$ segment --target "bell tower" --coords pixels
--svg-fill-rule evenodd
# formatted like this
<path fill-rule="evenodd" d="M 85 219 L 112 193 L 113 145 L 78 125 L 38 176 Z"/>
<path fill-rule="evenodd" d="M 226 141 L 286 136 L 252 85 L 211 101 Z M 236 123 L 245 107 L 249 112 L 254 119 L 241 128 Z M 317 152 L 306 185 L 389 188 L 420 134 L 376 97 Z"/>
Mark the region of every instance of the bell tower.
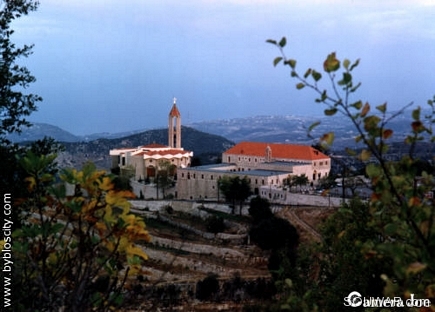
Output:
<path fill-rule="evenodd" d="M 176 102 L 176 98 L 174 98 L 173 101 L 173 105 L 171 110 L 169 114 L 168 138 L 168 143 L 169 147 L 174 148 L 181 148 L 181 116 L 179 110 L 177 109 Z"/>

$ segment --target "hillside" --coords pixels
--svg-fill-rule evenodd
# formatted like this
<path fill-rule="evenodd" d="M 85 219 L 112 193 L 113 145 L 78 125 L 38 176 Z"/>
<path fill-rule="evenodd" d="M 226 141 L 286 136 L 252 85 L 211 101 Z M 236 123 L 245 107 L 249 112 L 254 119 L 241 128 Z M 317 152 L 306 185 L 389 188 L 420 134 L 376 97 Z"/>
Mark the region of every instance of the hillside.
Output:
<path fill-rule="evenodd" d="M 111 166 L 109 152 L 111 149 L 128 147 L 135 147 L 155 143 L 166 145 L 168 144 L 168 133 L 167 129 L 160 129 L 156 130 L 151 130 L 120 138 L 110 139 L 99 139 L 88 142 L 63 142 L 66 151 L 59 156 L 58 161 L 61 167 L 71 167 L 80 168 L 83 163 L 87 161 L 92 161 L 100 168 L 109 169 Z M 182 145 L 185 150 L 189 150 L 194 152 L 194 156 L 199 158 L 203 164 L 216 162 L 223 151 L 234 145 L 234 143 L 220 136 L 206 133 L 187 127 L 182 127 Z"/>

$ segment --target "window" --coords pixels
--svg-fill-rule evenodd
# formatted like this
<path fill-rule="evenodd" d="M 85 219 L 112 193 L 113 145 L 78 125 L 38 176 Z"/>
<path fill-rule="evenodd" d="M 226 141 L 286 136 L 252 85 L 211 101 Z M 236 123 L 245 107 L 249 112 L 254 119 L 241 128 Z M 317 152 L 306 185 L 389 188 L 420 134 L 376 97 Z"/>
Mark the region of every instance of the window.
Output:
<path fill-rule="evenodd" d="M 211 178 L 212 181 L 213 179 L 213 175 L 212 174 L 210 178 Z"/>
<path fill-rule="evenodd" d="M 202 179 L 204 179 L 204 175 L 202 173 L 201 178 Z"/>

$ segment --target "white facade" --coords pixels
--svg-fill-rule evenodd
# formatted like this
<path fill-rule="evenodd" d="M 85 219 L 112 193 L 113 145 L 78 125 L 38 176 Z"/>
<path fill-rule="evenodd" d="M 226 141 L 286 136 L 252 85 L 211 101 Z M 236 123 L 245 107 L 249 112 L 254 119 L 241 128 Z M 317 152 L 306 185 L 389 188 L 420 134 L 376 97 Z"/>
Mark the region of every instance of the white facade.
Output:
<path fill-rule="evenodd" d="M 179 169 L 177 173 L 177 198 L 182 199 L 220 199 L 218 183 L 220 178 L 224 176 L 238 176 L 241 178 L 245 177 L 250 181 L 251 191 L 255 194 L 261 195 L 260 188 L 282 188 L 286 185 L 286 180 L 294 176 L 305 175 L 308 179 L 310 184 L 315 185 L 319 179 L 328 176 L 330 169 L 330 158 L 322 153 L 309 146 L 282 144 L 274 144 L 251 142 L 242 142 L 226 151 L 222 155 L 222 164 Z"/>

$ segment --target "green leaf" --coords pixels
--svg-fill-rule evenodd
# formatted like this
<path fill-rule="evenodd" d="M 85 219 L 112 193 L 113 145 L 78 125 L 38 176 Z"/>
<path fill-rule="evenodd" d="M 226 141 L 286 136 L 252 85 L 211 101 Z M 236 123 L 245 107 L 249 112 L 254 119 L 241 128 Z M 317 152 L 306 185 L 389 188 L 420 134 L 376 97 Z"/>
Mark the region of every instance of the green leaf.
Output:
<path fill-rule="evenodd" d="M 346 153 L 350 156 L 356 156 L 356 151 L 347 147 L 345 149 Z"/>
<path fill-rule="evenodd" d="M 301 82 L 297 84 L 296 87 L 298 90 L 299 90 L 305 87 L 305 84 Z"/>
<path fill-rule="evenodd" d="M 276 65 L 280 63 L 279 62 L 284 58 L 280 57 L 276 57 L 273 62 L 274 66 L 278 66 Z"/>
<path fill-rule="evenodd" d="M 337 108 L 331 108 L 329 109 L 325 109 L 324 114 L 327 116 L 332 116 L 336 114 L 338 110 Z"/>
<path fill-rule="evenodd" d="M 377 165 L 373 163 L 371 163 L 366 166 L 366 171 L 367 175 L 371 178 L 375 178 L 380 176 L 382 172 L 382 169 Z"/>
<path fill-rule="evenodd" d="M 296 60 L 292 59 L 288 60 L 284 63 L 287 64 L 293 69 L 295 68 L 296 64 Z"/>
<path fill-rule="evenodd" d="M 284 37 L 280 40 L 279 45 L 281 47 L 285 47 L 286 43 L 286 37 Z"/>
<path fill-rule="evenodd" d="M 387 103 L 385 103 L 376 107 L 381 113 L 385 113 L 387 108 Z"/>
<path fill-rule="evenodd" d="M 338 80 L 338 85 L 345 85 L 349 84 L 352 80 L 352 78 L 351 74 L 350 74 L 346 72 L 344 72 L 343 75 L 343 79 L 339 81 Z"/>
<path fill-rule="evenodd" d="M 317 121 L 313 123 L 309 126 L 308 131 L 310 132 L 322 122 L 319 121 Z"/>
<path fill-rule="evenodd" d="M 412 118 L 415 120 L 420 120 L 420 108 L 418 108 L 412 111 Z"/>
<path fill-rule="evenodd" d="M 312 71 L 310 67 L 309 70 L 308 68 L 304 75 L 305 80 L 309 75 L 310 75 Z"/>
<path fill-rule="evenodd" d="M 348 59 L 344 59 L 343 64 L 343 66 L 347 71 L 350 64 L 350 61 Z"/>
<path fill-rule="evenodd" d="M 322 76 L 320 73 L 314 70 L 313 69 L 311 74 L 313 78 L 316 82 L 320 80 Z"/>
<path fill-rule="evenodd" d="M 277 45 L 277 41 L 270 39 L 266 40 L 267 43 L 271 43 L 272 44 Z"/>
<path fill-rule="evenodd" d="M 397 231 L 398 228 L 397 224 L 393 223 L 391 223 L 387 224 L 384 228 L 385 234 L 388 235 L 394 235 Z"/>
<path fill-rule="evenodd" d="M 355 108 L 359 110 L 360 109 L 362 108 L 362 101 L 358 101 L 354 103 L 350 105 L 350 106 Z"/>
<path fill-rule="evenodd" d="M 357 59 L 351 66 L 349 70 L 350 71 L 351 71 L 356 67 L 360 64 L 359 63 L 360 59 Z"/>
<path fill-rule="evenodd" d="M 350 89 L 349 92 L 353 93 L 354 92 L 361 86 L 361 82 L 358 83 L 358 84 Z"/>

